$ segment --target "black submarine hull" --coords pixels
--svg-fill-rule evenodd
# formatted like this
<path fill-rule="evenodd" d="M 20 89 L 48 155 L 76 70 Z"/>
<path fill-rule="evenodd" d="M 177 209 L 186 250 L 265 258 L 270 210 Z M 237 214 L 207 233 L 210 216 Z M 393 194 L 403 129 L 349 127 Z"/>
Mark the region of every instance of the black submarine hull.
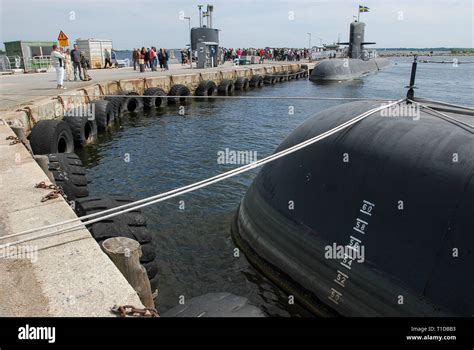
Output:
<path fill-rule="evenodd" d="M 383 116 L 380 112 L 337 134 L 264 166 L 255 179 L 242 201 L 232 226 L 232 238 L 256 267 L 316 314 L 352 316 L 471 316 L 474 312 L 474 283 L 470 277 L 474 259 L 474 236 L 471 216 L 474 209 L 474 130 L 458 123 L 443 119 L 422 110 L 417 118 Z M 354 102 L 323 111 L 302 124 L 278 147 L 277 152 L 324 132 L 379 104 L 363 102 Z M 364 261 L 360 262 L 346 256 L 337 258 L 327 256 L 328 246 L 364 247 Z"/>
<path fill-rule="evenodd" d="M 368 60 L 347 58 L 338 58 L 332 59 L 325 60 L 316 65 L 309 78 L 312 81 L 336 81 L 357 79 L 369 74 L 374 73 L 390 65 L 390 61 L 385 58 L 373 58 Z"/>

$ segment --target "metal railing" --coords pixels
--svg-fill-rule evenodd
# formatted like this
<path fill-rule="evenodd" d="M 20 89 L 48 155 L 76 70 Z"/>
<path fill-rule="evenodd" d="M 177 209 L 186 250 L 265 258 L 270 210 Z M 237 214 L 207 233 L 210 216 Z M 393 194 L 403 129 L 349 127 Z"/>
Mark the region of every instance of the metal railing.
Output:
<path fill-rule="evenodd" d="M 26 72 L 37 72 L 44 71 L 48 70 L 51 66 L 51 56 L 36 56 L 25 58 L 18 56 L 2 56 L 4 57 L 3 61 L 5 62 L 5 66 L 10 66 L 9 70 L 18 69 L 22 69 Z"/>
<path fill-rule="evenodd" d="M 7 56 L 0 56 L 0 72 L 11 72 L 11 67 L 10 62 Z"/>

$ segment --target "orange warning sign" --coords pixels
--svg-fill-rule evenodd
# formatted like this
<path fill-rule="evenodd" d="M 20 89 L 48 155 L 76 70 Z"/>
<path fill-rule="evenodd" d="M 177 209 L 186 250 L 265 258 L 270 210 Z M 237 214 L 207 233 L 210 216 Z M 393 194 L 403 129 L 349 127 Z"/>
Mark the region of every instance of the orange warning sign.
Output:
<path fill-rule="evenodd" d="M 61 47 L 69 46 L 68 38 L 64 32 L 62 31 L 61 30 L 57 39 Z"/>

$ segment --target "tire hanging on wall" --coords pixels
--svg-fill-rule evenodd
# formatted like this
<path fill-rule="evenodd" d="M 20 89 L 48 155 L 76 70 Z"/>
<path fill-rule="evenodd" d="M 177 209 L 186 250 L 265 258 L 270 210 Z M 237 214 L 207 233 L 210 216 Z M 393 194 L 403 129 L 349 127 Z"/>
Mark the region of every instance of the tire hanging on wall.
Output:
<path fill-rule="evenodd" d="M 221 95 L 228 95 L 233 93 L 235 89 L 234 83 L 233 81 L 228 79 L 225 79 L 221 81 L 218 86 L 218 93 Z"/>
<path fill-rule="evenodd" d="M 207 80 L 203 80 L 197 87 L 195 92 L 195 96 L 212 96 L 216 94 L 217 92 L 217 86 L 213 81 Z"/>
<path fill-rule="evenodd" d="M 177 85 L 173 85 L 168 93 L 169 98 L 168 102 L 172 104 L 182 105 L 190 103 L 190 99 L 185 97 L 192 95 L 191 94 L 189 88 L 188 89 L 185 85 L 179 84 L 175 84 Z"/>
<path fill-rule="evenodd" d="M 135 240 L 140 244 L 142 255 L 139 262 L 145 267 L 153 292 L 157 289 L 158 277 L 158 268 L 155 251 L 152 243 L 154 239 L 147 229 L 146 220 L 140 209 L 136 209 L 105 220 L 100 221 L 87 226 L 95 240 L 100 244 L 106 239 L 114 237 L 127 237 Z M 95 213 L 116 207 L 133 202 L 129 197 L 116 195 L 109 196 L 80 198 L 76 202 L 76 212 L 79 217 Z"/>
<path fill-rule="evenodd" d="M 276 80 L 275 82 L 275 77 L 272 75 L 266 75 L 264 78 L 264 83 L 268 85 L 271 85 L 275 84 Z"/>
<path fill-rule="evenodd" d="M 143 100 L 144 108 L 148 109 L 161 107 L 165 107 L 167 104 L 167 96 L 164 90 L 160 88 L 156 87 L 150 87 L 152 88 L 147 88 L 144 92 L 144 96 L 150 96 L 148 97 L 144 97 Z"/>
<path fill-rule="evenodd" d="M 68 153 L 74 151 L 74 141 L 72 131 L 68 123 L 62 120 L 56 120 L 41 120 L 34 125 L 29 136 L 30 145 L 34 154 L 41 155 L 52 153 Z"/>
<path fill-rule="evenodd" d="M 115 120 L 119 119 L 121 115 L 122 101 L 122 97 L 114 96 L 105 96 L 104 99 L 105 100 L 109 101 L 112 105 L 113 110 L 114 112 L 114 116 Z"/>
<path fill-rule="evenodd" d="M 121 105 L 121 112 L 135 112 L 139 110 L 143 109 L 143 98 L 139 97 L 134 97 L 136 96 L 140 96 L 137 92 L 133 91 L 123 91 L 117 94 L 126 96 L 122 98 Z"/>
<path fill-rule="evenodd" d="M 86 171 L 79 157 L 74 153 L 56 153 L 47 155 L 49 160 L 48 169 L 52 174 L 56 184 L 62 188 L 69 201 L 79 198 L 87 197 L 89 193 L 88 191 L 87 184 Z"/>
<path fill-rule="evenodd" d="M 89 143 L 91 143 L 97 140 L 97 124 L 95 119 L 91 119 L 86 116 L 67 116 L 63 118 L 69 125 L 71 129 L 75 146 L 81 147 Z"/>
<path fill-rule="evenodd" d="M 249 86 L 254 88 L 257 87 L 263 87 L 263 77 L 262 77 L 259 75 L 253 75 L 250 80 L 249 82 Z"/>
<path fill-rule="evenodd" d="M 249 79 L 245 77 L 238 77 L 235 82 L 235 90 L 239 90 L 239 91 L 243 90 L 247 90 L 249 87 Z"/>
<path fill-rule="evenodd" d="M 103 131 L 105 130 L 114 124 L 115 116 L 114 106 L 111 101 L 102 100 L 91 102 L 94 106 L 95 118 L 97 125 L 98 131 Z"/>

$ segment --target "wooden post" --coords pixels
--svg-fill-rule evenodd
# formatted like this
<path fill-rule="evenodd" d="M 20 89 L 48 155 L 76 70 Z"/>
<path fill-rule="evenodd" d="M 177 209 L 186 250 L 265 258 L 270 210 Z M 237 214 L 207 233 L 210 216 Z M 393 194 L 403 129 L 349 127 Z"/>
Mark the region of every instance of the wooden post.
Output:
<path fill-rule="evenodd" d="M 153 308 L 155 307 L 151 291 L 151 287 L 145 268 L 140 263 L 139 259 L 142 254 L 140 244 L 136 241 L 132 239 L 124 237 L 114 237 L 106 240 L 101 244 L 105 252 L 137 293 L 141 301 L 145 307 Z"/>

